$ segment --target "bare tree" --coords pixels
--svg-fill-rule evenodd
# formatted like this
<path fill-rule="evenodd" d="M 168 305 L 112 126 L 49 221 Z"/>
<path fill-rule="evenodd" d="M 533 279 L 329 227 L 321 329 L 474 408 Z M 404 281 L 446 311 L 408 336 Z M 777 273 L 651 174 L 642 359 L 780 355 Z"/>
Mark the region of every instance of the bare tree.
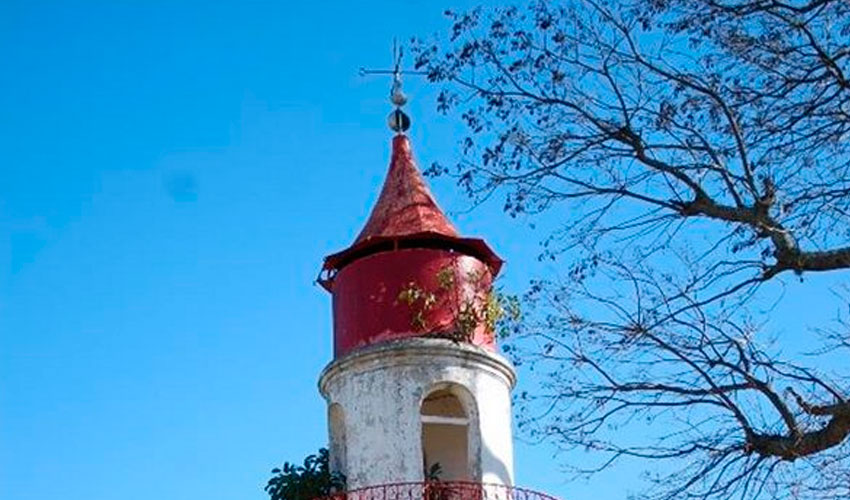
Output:
<path fill-rule="evenodd" d="M 526 299 L 531 310 L 518 327 L 523 362 L 533 362 L 541 375 L 537 389 L 524 394 L 523 424 L 530 434 L 567 449 L 590 448 L 598 463 L 573 467 L 589 475 L 629 457 L 663 463 L 666 473 L 651 475 L 647 498 L 850 498 L 850 370 L 827 370 L 828 362 L 782 354 L 782 340 L 763 331 L 765 304 L 785 275 L 802 279 L 806 273 L 845 273 L 850 265 L 850 6 L 846 0 L 574 0 L 448 14 L 453 23 L 447 41 L 413 41 L 418 67 L 443 88 L 438 100 L 439 110 L 459 114 L 468 127 L 461 160 L 454 167 L 431 166 L 431 175 L 453 175 L 476 202 L 502 193 L 510 215 L 546 213 L 562 225 L 546 242 L 543 257 L 565 265 L 563 276 L 535 281 Z M 798 332 L 826 342 L 814 353 L 838 366 L 850 351 L 850 330 L 846 319 L 824 318 L 818 334 Z"/>

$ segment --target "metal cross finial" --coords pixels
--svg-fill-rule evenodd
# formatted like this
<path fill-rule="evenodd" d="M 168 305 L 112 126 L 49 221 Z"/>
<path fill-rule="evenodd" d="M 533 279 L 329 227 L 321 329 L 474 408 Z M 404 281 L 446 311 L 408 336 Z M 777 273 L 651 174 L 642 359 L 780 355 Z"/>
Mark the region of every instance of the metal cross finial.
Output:
<path fill-rule="evenodd" d="M 410 125 L 410 119 L 401 109 L 407 102 L 407 96 L 403 93 L 401 77 L 404 74 L 416 74 L 421 75 L 426 73 L 424 71 L 406 70 L 401 69 L 401 63 L 403 56 L 403 48 L 394 39 L 393 46 L 393 57 L 394 65 L 392 69 L 378 69 L 374 70 L 361 67 L 359 72 L 361 76 L 374 75 L 392 75 L 393 80 L 390 92 L 390 100 L 396 107 L 388 118 L 388 122 L 391 129 L 399 133 L 407 130 Z"/>
<path fill-rule="evenodd" d="M 401 69 L 401 63 L 403 56 L 403 47 L 399 45 L 396 39 L 393 40 L 393 57 L 394 65 L 392 69 L 368 69 L 362 66 L 359 70 L 360 76 L 377 75 L 392 75 L 400 80 L 401 75 L 424 75 L 428 72 L 413 70 L 405 70 Z"/>

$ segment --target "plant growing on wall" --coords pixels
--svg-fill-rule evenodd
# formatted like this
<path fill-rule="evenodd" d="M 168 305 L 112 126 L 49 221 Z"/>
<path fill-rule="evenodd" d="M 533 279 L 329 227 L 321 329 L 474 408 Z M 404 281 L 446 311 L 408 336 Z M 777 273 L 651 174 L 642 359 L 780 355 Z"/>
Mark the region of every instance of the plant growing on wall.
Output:
<path fill-rule="evenodd" d="M 414 282 L 409 282 L 399 293 L 397 299 L 400 302 L 406 304 L 411 311 L 411 327 L 417 330 L 425 330 L 427 327 L 425 314 L 432 309 L 437 302 L 437 297 L 435 293 L 427 291 Z"/>
<path fill-rule="evenodd" d="M 472 285 L 473 294 L 457 301 L 451 300 L 450 294 L 457 293 L 457 283 L 453 266 L 445 266 L 436 273 L 437 290 L 429 290 L 425 286 L 413 281 L 404 286 L 397 297 L 398 302 L 407 305 L 411 312 L 411 327 L 422 332 L 434 325 L 428 325 L 426 316 L 437 304 L 447 301 L 452 309 L 453 328 L 445 332 L 429 332 L 432 336 L 444 337 L 456 341 L 471 341 L 476 330 L 482 325 L 488 332 L 506 335 L 507 324 L 514 324 L 520 315 L 519 302 L 516 297 L 504 294 L 494 289 L 486 280 L 482 273 L 473 271 L 468 274 L 466 281 Z"/>
<path fill-rule="evenodd" d="M 442 482 L 440 477 L 443 472 L 440 462 L 435 462 L 425 470 L 425 480 L 423 500 L 447 500 L 452 497 L 452 493 L 460 493 L 458 492 L 452 492 L 452 484 Z M 454 498 L 459 498 L 456 494 Z"/>

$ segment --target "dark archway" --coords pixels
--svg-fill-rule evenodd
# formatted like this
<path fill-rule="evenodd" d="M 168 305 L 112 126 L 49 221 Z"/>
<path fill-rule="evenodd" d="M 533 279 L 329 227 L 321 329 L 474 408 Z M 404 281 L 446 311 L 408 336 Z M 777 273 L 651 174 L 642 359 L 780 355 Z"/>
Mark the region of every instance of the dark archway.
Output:
<path fill-rule="evenodd" d="M 440 465 L 439 479 L 449 481 L 472 480 L 473 476 L 470 460 L 470 417 L 462 402 L 450 388 L 440 388 L 430 393 L 423 401 L 420 412 L 421 418 L 423 462 L 426 479 L 436 463 Z"/>

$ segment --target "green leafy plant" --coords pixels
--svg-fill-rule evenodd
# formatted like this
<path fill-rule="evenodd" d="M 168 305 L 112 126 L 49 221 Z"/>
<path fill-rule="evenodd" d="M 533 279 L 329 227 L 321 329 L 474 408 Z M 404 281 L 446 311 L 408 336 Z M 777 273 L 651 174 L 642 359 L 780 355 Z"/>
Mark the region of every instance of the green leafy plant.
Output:
<path fill-rule="evenodd" d="M 447 290 L 451 289 L 454 285 L 455 280 L 453 270 L 451 266 L 445 266 L 439 270 L 436 276 L 438 284 L 441 290 Z"/>
<path fill-rule="evenodd" d="M 425 478 L 426 482 L 434 482 L 439 481 L 442 474 L 442 465 L 438 462 L 434 462 L 430 467 L 425 470 Z"/>
<path fill-rule="evenodd" d="M 493 290 L 482 271 L 472 271 L 467 274 L 467 282 L 473 285 L 474 296 L 463 300 L 454 311 L 454 329 L 446 332 L 432 332 L 433 336 L 452 340 L 458 342 L 471 341 L 477 329 L 483 325 L 488 332 L 496 332 L 502 337 L 508 336 L 521 316 L 519 298 Z M 411 326 L 419 331 L 427 329 L 426 313 L 431 310 L 444 295 L 456 287 L 454 267 L 445 266 L 436 273 L 437 291 L 429 291 L 415 282 L 408 283 L 398 294 L 397 300 L 411 308 Z"/>
<path fill-rule="evenodd" d="M 316 455 L 312 454 L 305 458 L 302 465 L 297 465 L 287 462 L 280 468 L 276 468 L 271 471 L 273 476 L 268 482 L 264 489 L 269 495 L 271 500 L 312 500 L 317 498 L 326 497 L 338 492 L 345 490 L 346 480 L 342 474 L 335 472 L 331 472 L 329 464 L 329 451 L 325 448 L 321 448 Z"/>
<path fill-rule="evenodd" d="M 460 306 L 455 316 L 455 324 L 458 340 L 466 340 L 472 338 L 476 329 L 481 323 L 481 318 L 473 300 L 466 300 Z"/>
<path fill-rule="evenodd" d="M 491 291 L 488 294 L 485 305 L 485 312 L 484 317 L 488 329 L 497 333 L 502 338 L 506 338 L 513 332 L 517 330 L 520 321 L 522 317 L 521 303 L 519 297 L 499 291 Z"/>
<path fill-rule="evenodd" d="M 439 462 L 435 462 L 430 467 L 425 470 L 425 486 L 423 498 L 426 500 L 447 500 L 450 496 L 450 485 L 441 482 L 440 476 L 441 476 L 443 472 L 442 467 Z"/>
<path fill-rule="evenodd" d="M 418 330 L 422 330 L 426 329 L 427 325 L 425 318 L 425 313 L 431 309 L 437 301 L 437 297 L 433 292 L 429 292 L 420 287 L 415 282 L 411 282 L 398 293 L 397 300 L 407 305 L 412 311 L 411 325 Z"/>

